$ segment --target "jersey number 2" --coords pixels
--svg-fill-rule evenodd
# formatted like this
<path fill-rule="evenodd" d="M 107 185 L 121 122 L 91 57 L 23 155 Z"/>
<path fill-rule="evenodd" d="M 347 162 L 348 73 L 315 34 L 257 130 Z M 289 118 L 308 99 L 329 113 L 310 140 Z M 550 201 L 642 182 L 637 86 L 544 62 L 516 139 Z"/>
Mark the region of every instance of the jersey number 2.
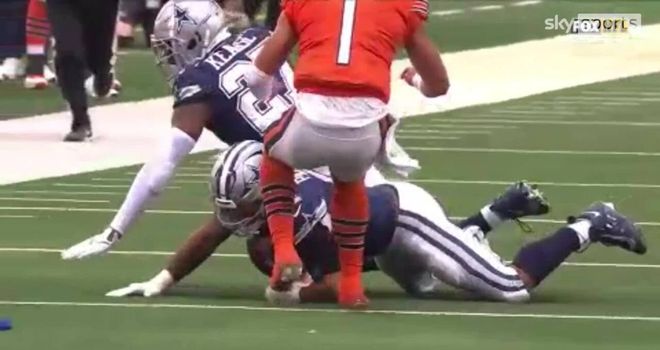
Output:
<path fill-rule="evenodd" d="M 344 0 L 343 4 L 341 22 L 341 26 L 339 36 L 339 42 L 336 63 L 342 65 L 347 65 L 350 63 L 351 53 L 351 47 L 354 28 L 355 19 L 357 3 L 357 0 Z"/>

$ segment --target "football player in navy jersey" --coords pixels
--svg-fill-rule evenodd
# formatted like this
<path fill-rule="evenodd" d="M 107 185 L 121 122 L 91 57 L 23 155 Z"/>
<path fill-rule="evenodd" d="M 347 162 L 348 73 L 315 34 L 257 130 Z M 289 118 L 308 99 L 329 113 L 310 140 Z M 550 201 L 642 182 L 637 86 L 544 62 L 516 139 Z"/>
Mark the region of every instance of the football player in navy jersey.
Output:
<path fill-rule="evenodd" d="M 460 223 L 452 223 L 437 200 L 422 188 L 411 183 L 386 181 L 378 172 L 372 169 L 365 180 L 370 204 L 370 214 L 365 245 L 366 270 L 381 270 L 411 295 L 425 296 L 447 285 L 462 289 L 491 300 L 514 302 L 527 301 L 530 296 L 529 291 L 538 285 L 572 253 L 585 250 L 593 241 L 642 254 L 647 250 L 641 232 L 632 222 L 605 203 L 596 203 L 554 233 L 522 247 L 510 265 L 506 263 L 490 249 L 485 236 L 503 222 L 531 215 L 540 215 L 548 212 L 549 206 L 540 192 L 525 182 L 516 183 L 493 201 Z M 248 237 L 248 252 L 254 265 L 269 276 L 273 265 L 272 247 L 265 223 L 262 198 L 258 186 L 263 145 L 255 141 L 244 141 L 232 146 L 219 157 L 211 172 L 211 188 L 216 216 L 192 235 L 176 253 L 167 267 L 151 280 L 109 292 L 109 296 L 141 295 L 146 297 L 160 294 L 195 269 L 223 242 L 231 236 L 229 228 L 237 235 Z M 295 178 L 296 187 L 295 206 L 295 246 L 309 275 L 307 280 L 267 287 L 266 296 L 271 303 L 288 305 L 300 302 L 330 302 L 336 300 L 337 273 L 339 269 L 336 247 L 330 229 L 331 221 L 328 210 L 331 186 L 330 176 L 322 171 L 297 171 Z"/>
<path fill-rule="evenodd" d="M 171 131 L 156 157 L 147 162 L 137 174 L 122 205 L 111 222 L 105 230 L 61 252 L 63 259 L 80 259 L 102 254 L 110 250 L 129 229 L 152 199 L 160 194 L 185 156 L 191 152 L 204 129 L 213 132 L 221 142 L 231 144 L 245 140 L 261 140 L 266 127 L 279 118 L 293 103 L 293 93 L 290 82 L 291 70 L 286 63 L 278 73 L 274 98 L 267 102 L 257 101 L 245 84 L 243 73 L 270 33 L 267 29 L 259 27 L 237 28 L 231 25 L 247 21 L 237 20 L 235 12 L 228 16 L 215 1 L 184 0 L 167 2 L 159 13 L 155 24 L 152 45 L 160 66 L 173 86 L 174 102 Z"/>

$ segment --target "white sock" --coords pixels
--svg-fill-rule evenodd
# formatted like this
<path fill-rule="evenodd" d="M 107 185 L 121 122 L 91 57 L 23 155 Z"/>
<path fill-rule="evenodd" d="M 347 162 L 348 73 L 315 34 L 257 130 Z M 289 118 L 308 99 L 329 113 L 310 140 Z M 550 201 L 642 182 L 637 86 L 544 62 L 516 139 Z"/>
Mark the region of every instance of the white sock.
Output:
<path fill-rule="evenodd" d="M 590 240 L 589 231 L 592 224 L 589 220 L 580 220 L 572 224 L 568 225 L 568 228 L 572 229 L 576 234 L 578 238 L 580 243 L 580 247 L 578 252 L 582 252 L 588 248 L 591 242 Z"/>
<path fill-rule="evenodd" d="M 480 210 L 481 215 L 483 216 L 485 220 L 493 230 L 503 222 L 502 218 L 490 209 L 490 204 L 485 206 Z"/>

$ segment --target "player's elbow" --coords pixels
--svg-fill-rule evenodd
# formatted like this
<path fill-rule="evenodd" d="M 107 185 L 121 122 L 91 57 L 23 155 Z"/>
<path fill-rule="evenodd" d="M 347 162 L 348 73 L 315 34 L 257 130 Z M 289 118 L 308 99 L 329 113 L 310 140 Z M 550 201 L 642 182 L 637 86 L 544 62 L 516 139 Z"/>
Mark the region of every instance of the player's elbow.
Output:
<path fill-rule="evenodd" d="M 429 80 L 424 82 L 424 87 L 421 92 L 427 97 L 432 98 L 441 96 L 446 95 L 448 91 L 450 86 L 449 80 L 447 76 L 439 76 Z"/>

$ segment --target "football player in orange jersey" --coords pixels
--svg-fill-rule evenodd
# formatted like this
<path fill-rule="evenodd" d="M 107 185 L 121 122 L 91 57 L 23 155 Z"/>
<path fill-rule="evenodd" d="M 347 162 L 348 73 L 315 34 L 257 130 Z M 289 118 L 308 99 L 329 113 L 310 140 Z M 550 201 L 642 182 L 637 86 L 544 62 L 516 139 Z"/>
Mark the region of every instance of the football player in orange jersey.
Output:
<path fill-rule="evenodd" d="M 255 60 L 252 69 L 246 76 L 247 84 L 258 98 L 268 101 L 273 91 L 272 75 L 282 65 L 297 42 L 299 49 L 299 56 L 295 70 L 294 84 L 298 92 L 296 105 L 268 129 L 264 137 L 266 153 L 261 165 L 261 187 L 268 224 L 275 250 L 275 265 L 271 278 L 271 285 L 298 279 L 302 273 L 302 264 L 294 248 L 293 225 L 294 201 L 294 168 L 306 169 L 328 165 L 335 181 L 330 207 L 333 234 L 338 245 L 341 270 L 338 295 L 339 304 L 349 308 L 363 308 L 368 304 L 362 285 L 361 277 L 365 233 L 367 229 L 369 206 L 363 179 L 366 171 L 373 164 L 383 147 L 383 136 L 390 126 L 387 105 L 390 92 L 390 67 L 398 48 L 405 47 L 414 68 L 407 69 L 401 76 L 409 84 L 418 88 L 425 96 L 433 97 L 445 94 L 449 86 L 447 74 L 437 49 L 428 37 L 423 25 L 428 15 L 428 0 L 328 0 L 324 1 L 284 0 L 276 29 Z"/>

